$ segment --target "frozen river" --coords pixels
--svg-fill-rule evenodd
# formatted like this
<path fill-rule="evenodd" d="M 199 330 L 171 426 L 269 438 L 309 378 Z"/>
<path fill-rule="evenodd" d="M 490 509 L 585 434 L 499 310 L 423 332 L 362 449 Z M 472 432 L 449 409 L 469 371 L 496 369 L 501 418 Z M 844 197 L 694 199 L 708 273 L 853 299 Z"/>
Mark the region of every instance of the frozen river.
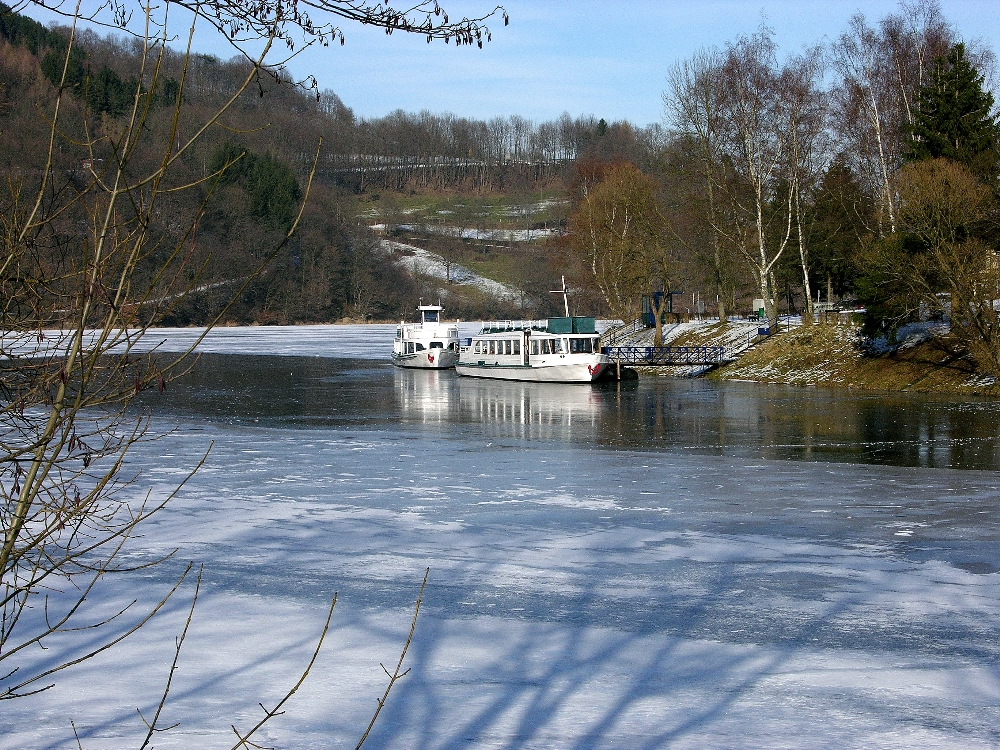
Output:
<path fill-rule="evenodd" d="M 126 469 L 141 472 L 135 490 L 166 494 L 213 442 L 206 464 L 129 552 L 140 563 L 177 548 L 177 560 L 115 581 L 96 606 L 162 593 L 187 559 L 205 563 L 204 586 L 165 716 L 180 725 L 156 739 L 155 747 L 230 747 L 233 722 L 243 728 L 295 681 L 335 591 L 340 593 L 330 635 L 311 676 L 258 744 L 282 748 L 354 748 L 379 696 L 405 637 L 423 571 L 432 569 L 408 662 L 412 672 L 398 684 L 365 748 L 821 748 L 1000 747 L 1000 480 L 1000 403 L 651 378 L 619 386 L 561 386 L 465 380 L 450 373 L 399 371 L 386 364 L 392 326 L 216 330 L 201 347 L 206 353 L 190 378 L 146 399 L 161 438 L 136 450 Z M 166 674 L 187 605 L 179 598 L 165 613 L 114 651 L 67 674 L 47 693 L 7 705 L 0 715 L 0 748 L 73 748 L 71 718 L 85 748 L 134 747 Z M 166 331 L 163 349 L 176 349 L 192 332 Z M 54 651 L 79 648 L 69 639 Z"/>

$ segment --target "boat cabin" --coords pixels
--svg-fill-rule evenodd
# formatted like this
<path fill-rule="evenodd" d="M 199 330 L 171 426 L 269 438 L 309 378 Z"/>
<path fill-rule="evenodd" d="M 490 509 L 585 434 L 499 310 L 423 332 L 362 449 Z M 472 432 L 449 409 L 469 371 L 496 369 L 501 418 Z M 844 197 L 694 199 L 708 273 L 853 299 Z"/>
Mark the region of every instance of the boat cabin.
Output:
<path fill-rule="evenodd" d="M 528 364 L 530 357 L 555 355 L 600 353 L 599 338 L 595 336 L 570 335 L 566 336 L 553 336 L 542 334 L 525 334 L 513 337 L 501 337 L 496 334 L 490 334 L 485 337 L 473 337 L 470 342 L 470 359 L 474 361 L 482 359 L 501 364 Z"/>
<path fill-rule="evenodd" d="M 557 382 L 592 382 L 600 377 L 610 361 L 600 350 L 600 338 L 596 332 L 593 318 L 567 317 L 537 321 L 508 321 L 485 324 L 478 334 L 463 341 L 456 367 L 459 375 L 514 380 Z"/>
<path fill-rule="evenodd" d="M 513 324 L 488 324 L 478 335 L 468 339 L 462 350 L 464 360 L 484 365 L 530 366 L 540 364 L 548 358 L 562 359 L 567 355 L 582 354 L 600 354 L 600 340 L 595 331 L 593 319 L 583 318 L 554 318 L 543 323 Z"/>
<path fill-rule="evenodd" d="M 402 342 L 402 354 L 413 354 L 421 351 L 439 349 L 445 349 L 457 351 L 458 347 L 458 343 L 454 341 L 450 342 L 435 340 L 429 342 L 412 340 L 402 341 L 404 337 L 402 328 L 397 328 L 397 332 L 396 336 L 397 342 Z"/>
<path fill-rule="evenodd" d="M 439 322 L 440 313 L 443 309 L 443 307 L 439 305 L 419 305 L 417 309 L 421 314 L 421 323 L 423 324 L 434 323 L 435 324 Z"/>
<path fill-rule="evenodd" d="M 419 305 L 417 309 L 422 317 L 420 323 L 400 323 L 396 329 L 394 352 L 403 355 L 411 355 L 419 352 L 437 349 L 445 349 L 457 353 L 459 348 L 457 339 L 458 333 L 457 325 L 442 323 L 439 315 L 444 308 L 440 305 Z"/>

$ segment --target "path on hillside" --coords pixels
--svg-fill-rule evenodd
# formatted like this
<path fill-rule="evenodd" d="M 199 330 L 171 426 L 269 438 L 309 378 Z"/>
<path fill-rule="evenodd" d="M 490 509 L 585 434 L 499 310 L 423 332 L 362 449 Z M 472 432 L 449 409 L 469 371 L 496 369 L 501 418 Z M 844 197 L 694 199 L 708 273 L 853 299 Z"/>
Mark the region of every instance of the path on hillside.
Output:
<path fill-rule="evenodd" d="M 390 240 L 382 240 L 382 247 L 392 252 L 396 257 L 394 262 L 412 274 L 418 274 L 443 280 L 455 284 L 475 287 L 497 299 L 514 302 L 519 302 L 524 294 L 520 290 L 502 283 L 482 276 L 456 263 L 449 264 L 443 256 L 417 246 Z"/>

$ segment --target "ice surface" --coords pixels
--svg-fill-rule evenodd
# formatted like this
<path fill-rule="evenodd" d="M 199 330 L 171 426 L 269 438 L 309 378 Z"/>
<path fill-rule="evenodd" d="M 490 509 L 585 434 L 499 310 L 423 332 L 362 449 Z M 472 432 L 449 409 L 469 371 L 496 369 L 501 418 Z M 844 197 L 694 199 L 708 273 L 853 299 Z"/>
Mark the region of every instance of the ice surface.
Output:
<path fill-rule="evenodd" d="M 131 454 L 125 471 L 140 473 L 136 489 L 166 495 L 213 440 L 205 466 L 129 548 L 129 561 L 142 562 L 178 548 L 175 560 L 141 573 L 110 580 L 93 606 L 95 616 L 116 602 L 159 596 L 189 559 L 206 565 L 203 589 L 165 716 L 180 725 L 156 738 L 156 747 L 231 747 L 231 722 L 244 729 L 261 711 L 256 702 L 273 705 L 306 661 L 333 592 L 339 592 L 332 630 L 314 672 L 258 744 L 282 748 L 353 748 L 385 684 L 379 662 L 393 665 L 409 625 L 413 602 L 425 567 L 432 569 L 409 661 L 412 671 L 398 686 L 366 748 L 996 747 L 1000 744 L 1000 478 L 994 472 L 767 458 L 749 451 L 713 455 L 684 448 L 684 441 L 639 446 L 595 438 L 607 434 L 607 400 L 626 396 L 587 387 L 518 389 L 509 385 L 421 377 L 382 368 L 379 362 L 345 363 L 343 370 L 309 371 L 303 361 L 272 358 L 272 398 L 198 379 L 172 388 L 154 414 L 154 431 L 175 430 Z M 69 721 L 74 720 L 85 748 L 133 748 L 156 701 L 182 625 L 186 603 L 180 598 L 137 636 L 59 679 L 52 690 L 8 705 L 0 715 L 0 748 L 75 748 Z M 221 330 L 212 333 L 214 352 L 250 348 L 310 355 L 310 346 L 345 353 L 389 350 L 373 327 Z M 31 658 L 51 659 L 82 647 L 77 636 L 51 642 Z M 326 399 L 314 402 L 294 382 L 309 377 Z M 621 431 L 648 412 L 615 412 Z M 700 422 L 679 420 L 690 445 Z M 287 361 L 302 367 L 280 381 L 275 374 Z"/>

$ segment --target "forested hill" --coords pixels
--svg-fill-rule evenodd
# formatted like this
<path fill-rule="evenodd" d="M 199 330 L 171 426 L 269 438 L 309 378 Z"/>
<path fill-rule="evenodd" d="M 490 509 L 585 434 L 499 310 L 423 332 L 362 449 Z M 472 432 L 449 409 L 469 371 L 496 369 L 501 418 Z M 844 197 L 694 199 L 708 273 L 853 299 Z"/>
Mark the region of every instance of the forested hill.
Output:
<path fill-rule="evenodd" d="M 312 190 L 299 230 L 226 314 L 232 322 L 315 322 L 343 319 L 392 319 L 410 310 L 421 295 L 431 297 L 440 291 L 399 271 L 367 227 L 363 208 L 385 191 L 397 193 L 529 194 L 561 184 L 572 163 L 581 157 L 623 154 L 636 163 L 647 163 L 659 133 L 587 117 L 535 124 L 517 116 L 481 121 L 447 115 L 396 113 L 377 119 L 358 118 L 332 91 L 317 93 L 294 85 L 282 69 L 258 76 L 217 124 L 184 153 L 170 179 L 178 185 L 194 182 L 232 163 L 216 186 L 213 180 L 167 198 L 156 215 L 161 248 L 187 241 L 185 271 L 197 292 L 159 321 L 165 324 L 201 324 L 217 311 L 245 276 L 278 243 L 295 216 L 321 139 L 322 144 Z M 56 190 L 71 190 L 91 166 L 108 164 L 139 89 L 148 108 L 145 136 L 136 146 L 152 162 L 170 141 L 175 105 L 180 102 L 176 142 L 180 145 L 241 85 L 252 70 L 248 61 L 197 54 L 188 59 L 168 49 L 154 80 L 149 74 L 139 87 L 142 47 L 136 40 L 79 31 L 67 62 L 68 29 L 46 27 L 0 4 L 0 171 L 15 176 L 20 195 L 0 194 L 4 212 L 25 200 L 39 180 L 47 160 L 48 130 L 45 119 L 53 110 L 60 80 L 67 90 L 59 112 L 66 131 L 87 137 L 61 141 L 52 159 Z M 455 314 L 510 314 L 503 301 L 479 300 L 476 309 L 454 309 Z M 191 217 L 198 217 L 195 233 L 182 239 Z M 158 250 L 150 253 L 150 269 L 155 266 Z"/>

